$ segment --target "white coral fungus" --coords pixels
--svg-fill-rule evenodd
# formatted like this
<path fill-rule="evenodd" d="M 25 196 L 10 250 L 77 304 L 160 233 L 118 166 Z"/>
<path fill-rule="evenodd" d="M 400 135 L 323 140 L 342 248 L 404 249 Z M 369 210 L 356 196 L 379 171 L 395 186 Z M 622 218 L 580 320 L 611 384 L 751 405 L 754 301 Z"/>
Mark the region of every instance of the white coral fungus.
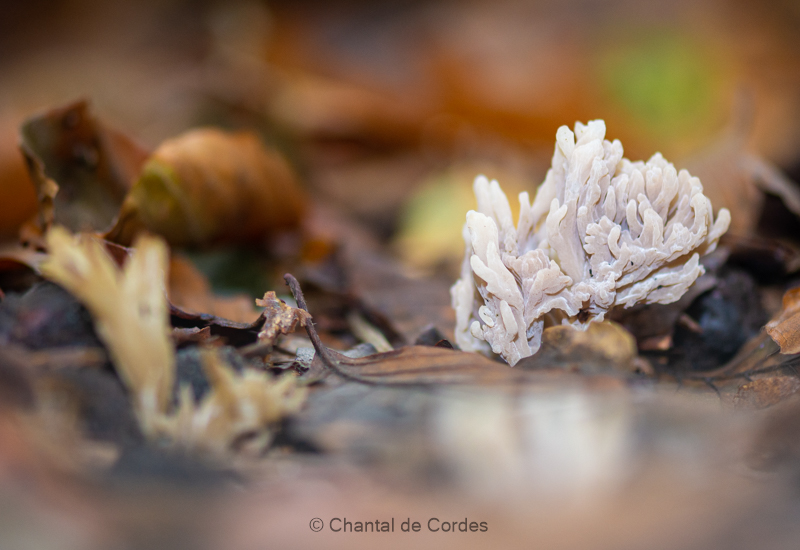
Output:
<path fill-rule="evenodd" d="M 479 175 L 473 184 L 479 208 L 467 213 L 463 234 L 467 246 L 461 277 L 451 289 L 452 304 L 456 312 L 456 342 L 463 350 L 499 353 L 511 366 L 538 351 L 545 324 L 569 324 L 584 330 L 592 321 L 601 321 L 608 310 L 617 305 L 629 307 L 637 303 L 669 303 L 677 300 L 704 271 L 698 258 L 714 249 L 731 222 L 728 210 L 721 208 L 714 222 L 711 201 L 704 195 L 701 181 L 684 170 L 678 171 L 658 153 L 646 162 L 625 160 L 621 142 L 605 140 L 605 121 L 597 120 L 584 125 L 577 122 L 574 134 L 566 125 L 558 129 L 551 168 L 531 205 L 527 191 L 520 194 L 520 218 L 515 228 L 509 203 L 498 183 Z"/>

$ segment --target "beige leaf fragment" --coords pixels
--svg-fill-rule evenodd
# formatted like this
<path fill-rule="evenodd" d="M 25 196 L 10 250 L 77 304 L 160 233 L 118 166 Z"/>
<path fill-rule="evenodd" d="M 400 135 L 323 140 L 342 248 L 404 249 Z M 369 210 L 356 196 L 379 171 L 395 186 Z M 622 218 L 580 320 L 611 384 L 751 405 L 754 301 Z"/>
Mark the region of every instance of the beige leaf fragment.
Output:
<path fill-rule="evenodd" d="M 167 412 L 175 375 L 175 355 L 171 341 L 167 302 L 165 296 L 165 276 L 168 259 L 167 247 L 161 239 L 145 235 L 136 241 L 133 252 L 124 267 L 120 269 L 108 253 L 101 241 L 88 235 L 72 235 L 64 228 L 55 226 L 46 235 L 49 257 L 40 265 L 42 275 L 64 287 L 84 304 L 92 315 L 98 335 L 107 346 L 118 373 L 134 397 L 134 403 L 145 433 L 153 417 Z"/>
<path fill-rule="evenodd" d="M 256 305 L 266 308 L 264 312 L 266 320 L 264 325 L 258 336 L 259 341 L 271 344 L 275 341 L 280 334 L 286 334 L 296 330 L 298 323 L 301 327 L 305 327 L 307 322 L 311 319 L 311 315 L 301 309 L 295 308 L 288 305 L 277 297 L 275 291 L 268 291 L 262 299 L 256 299 Z"/>
<path fill-rule="evenodd" d="M 793 354 L 800 353 L 800 288 L 794 288 L 785 293 L 783 299 L 783 308 L 776 318 L 772 319 L 765 327 L 767 332 L 774 341 L 780 346 L 780 350 L 782 354 Z"/>

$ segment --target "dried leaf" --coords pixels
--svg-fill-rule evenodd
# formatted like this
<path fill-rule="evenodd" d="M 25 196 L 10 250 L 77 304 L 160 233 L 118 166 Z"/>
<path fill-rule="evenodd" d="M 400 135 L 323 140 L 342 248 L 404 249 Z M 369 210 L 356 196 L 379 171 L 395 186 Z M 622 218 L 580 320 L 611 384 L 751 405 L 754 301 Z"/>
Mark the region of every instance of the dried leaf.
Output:
<path fill-rule="evenodd" d="M 386 386 L 434 386 L 445 385 L 508 386 L 531 385 L 543 386 L 578 383 L 609 387 L 618 387 L 623 383 L 620 379 L 609 377 L 582 378 L 562 369 L 544 368 L 540 370 L 513 368 L 480 355 L 441 347 L 421 346 L 409 346 L 402 348 L 361 358 L 351 358 L 329 349 L 323 355 L 325 364 L 340 376 L 362 383 Z"/>
<path fill-rule="evenodd" d="M 360 358 L 351 358 L 331 350 L 323 345 L 312 323 L 307 323 L 306 328 L 319 359 L 330 369 L 343 377 L 364 383 L 386 385 L 424 385 L 447 384 L 490 385 L 533 383 L 564 380 L 568 373 L 563 370 L 544 370 L 514 369 L 481 355 L 449 349 L 445 347 L 409 346 Z M 300 307 L 306 309 L 305 301 L 296 279 L 287 273 L 285 277 Z"/>
<path fill-rule="evenodd" d="M 55 225 L 47 234 L 49 256 L 41 267 L 42 275 L 65 288 L 83 303 L 92 315 L 98 335 L 108 348 L 115 367 L 131 393 L 145 433 L 150 433 L 150 424 L 156 416 L 167 411 L 171 397 L 175 370 L 175 356 L 170 337 L 169 317 L 165 295 L 165 278 L 168 251 L 164 242 L 157 238 L 144 236 L 137 240 L 133 252 L 122 270 L 118 267 L 100 240 L 86 235 L 73 236 L 64 228 Z"/>
<path fill-rule="evenodd" d="M 780 346 L 780 350 L 782 354 L 793 354 L 800 353 L 800 288 L 794 288 L 785 293 L 783 299 L 783 308 L 779 315 L 768 323 L 765 328 L 770 337 Z"/>
<path fill-rule="evenodd" d="M 166 141 L 150 156 L 122 206 L 117 223 L 107 236 L 112 240 L 126 244 L 142 229 L 160 234 L 171 243 L 199 245 L 223 241 L 256 241 L 271 233 L 296 227 L 302 215 L 305 199 L 288 164 L 278 152 L 264 147 L 254 133 L 232 133 L 206 128 L 193 130 Z"/>
<path fill-rule="evenodd" d="M 386 385 L 474 384 L 512 384 L 522 382 L 530 374 L 518 369 L 512 369 L 505 365 L 479 355 L 440 347 L 420 346 L 409 346 L 392 351 L 372 355 L 362 358 L 352 359 L 329 349 L 323 357 L 327 356 L 326 362 L 339 374 L 359 382 Z"/>
<path fill-rule="evenodd" d="M 764 378 L 748 382 L 740 386 L 734 398 L 734 404 L 736 408 L 747 409 L 762 409 L 774 405 L 797 392 L 800 387 L 800 380 L 795 376 L 777 376 L 769 378 Z"/>
<path fill-rule="evenodd" d="M 29 178 L 24 160 L 20 153 L 17 132 L 18 123 L 9 116 L 0 112 L 0 196 L 4 197 L 0 203 L 0 241 L 6 238 L 16 238 L 20 227 L 24 222 L 35 214 L 37 206 L 36 195 L 29 182 Z"/>
<path fill-rule="evenodd" d="M 221 317 L 235 322 L 250 323 L 259 318 L 259 313 L 254 307 L 252 299 L 243 293 L 230 296 L 219 296 L 214 294 L 206 277 L 187 259 L 180 255 L 173 253 L 170 259 L 168 292 L 170 303 L 188 312 L 205 313 Z"/>
<path fill-rule="evenodd" d="M 264 294 L 263 299 L 257 299 L 256 304 L 260 307 L 266 308 L 263 314 L 266 320 L 262 329 L 258 335 L 259 341 L 274 345 L 275 341 L 280 334 L 286 334 L 295 330 L 298 324 L 304 328 L 311 318 L 309 313 L 300 309 L 289 306 L 282 300 L 278 299 L 274 291 L 270 291 Z"/>
<path fill-rule="evenodd" d="M 212 338 L 211 332 L 209 327 L 200 328 L 194 327 L 188 328 L 174 328 L 172 332 L 172 336 L 175 343 L 178 346 L 185 344 L 206 342 Z"/>
<path fill-rule="evenodd" d="M 258 339 L 258 334 L 263 326 L 266 318 L 263 312 L 253 323 L 244 323 L 236 322 L 210 314 L 187 312 L 170 303 L 169 310 L 173 326 L 183 329 L 196 328 L 200 329 L 208 328 L 211 336 L 218 336 L 223 338 L 230 344 L 236 346 L 242 346 L 255 343 Z"/>
<path fill-rule="evenodd" d="M 43 234 L 53 222 L 74 231 L 105 231 L 112 225 L 127 193 L 148 152 L 125 136 L 106 127 L 91 115 L 86 101 L 79 101 L 28 119 L 20 130 L 22 151 L 26 159 L 30 176 L 36 188 L 39 204 L 38 228 Z"/>

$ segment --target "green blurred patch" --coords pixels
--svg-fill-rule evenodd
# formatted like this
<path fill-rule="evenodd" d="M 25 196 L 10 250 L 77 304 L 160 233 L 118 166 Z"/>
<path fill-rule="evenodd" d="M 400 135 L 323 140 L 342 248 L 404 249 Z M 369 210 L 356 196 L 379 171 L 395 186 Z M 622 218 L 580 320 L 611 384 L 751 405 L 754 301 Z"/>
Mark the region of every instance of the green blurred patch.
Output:
<path fill-rule="evenodd" d="M 185 250 L 183 252 L 192 262 L 208 279 L 214 292 L 224 296 L 239 293 L 245 293 L 256 298 L 262 296 L 266 290 L 273 288 L 274 282 L 273 272 L 275 267 L 257 250 L 233 247 L 208 251 Z"/>
<path fill-rule="evenodd" d="M 622 41 L 616 38 L 608 42 L 607 48 L 601 48 L 597 65 L 599 82 L 605 93 L 620 110 L 631 117 L 633 123 L 643 126 L 651 133 L 658 135 L 663 139 L 679 139 L 704 128 L 709 128 L 725 116 L 726 104 L 722 101 L 725 90 L 725 64 L 709 45 L 674 31 L 657 30 L 637 34 Z"/>
<path fill-rule="evenodd" d="M 515 221 L 519 212 L 518 193 L 527 189 L 533 196 L 537 187 L 517 174 L 505 171 L 501 168 L 469 163 L 451 167 L 441 172 L 431 174 L 407 201 L 400 215 L 400 227 L 393 246 L 406 264 L 424 272 L 448 266 L 457 268 L 463 259 L 464 245 L 462 231 L 467 211 L 477 208 L 472 186 L 475 177 L 483 172 L 491 178 L 496 177 L 508 197 Z"/>

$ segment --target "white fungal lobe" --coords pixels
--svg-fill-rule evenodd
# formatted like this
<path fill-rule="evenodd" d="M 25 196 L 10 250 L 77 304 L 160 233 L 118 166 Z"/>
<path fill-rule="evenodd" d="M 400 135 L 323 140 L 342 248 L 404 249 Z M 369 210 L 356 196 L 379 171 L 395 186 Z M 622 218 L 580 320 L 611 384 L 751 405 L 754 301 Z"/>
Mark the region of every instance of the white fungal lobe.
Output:
<path fill-rule="evenodd" d="M 679 172 L 658 153 L 646 162 L 624 159 L 621 142 L 605 140 L 605 122 L 597 120 L 584 125 L 577 122 L 574 134 L 566 125 L 558 129 L 552 165 L 532 204 L 527 193 L 521 193 L 519 222 L 514 226 L 509 201 L 497 182 L 478 175 L 474 184 L 478 210 L 468 212 L 463 233 L 466 245 L 461 277 L 451 289 L 452 304 L 456 311 L 456 341 L 462 350 L 499 353 L 511 366 L 538 350 L 545 324 L 570 324 L 583 330 L 593 321 L 601 321 L 608 310 L 617 305 L 629 307 L 637 303 L 668 303 L 678 300 L 704 270 L 698 258 L 714 249 L 731 222 L 728 210 L 720 209 L 715 222 L 710 201 L 703 193 L 702 183 L 683 169 Z"/>

